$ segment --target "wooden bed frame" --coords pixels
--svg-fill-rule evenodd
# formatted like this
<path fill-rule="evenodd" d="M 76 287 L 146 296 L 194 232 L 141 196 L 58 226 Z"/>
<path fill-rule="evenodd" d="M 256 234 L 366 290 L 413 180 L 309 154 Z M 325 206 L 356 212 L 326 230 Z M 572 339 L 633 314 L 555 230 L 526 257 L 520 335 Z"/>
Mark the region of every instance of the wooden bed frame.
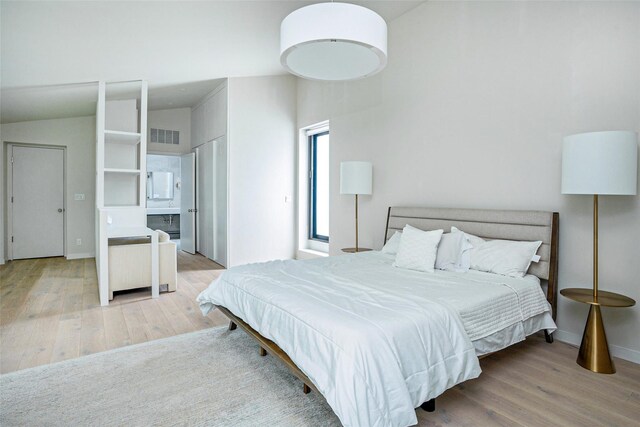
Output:
<path fill-rule="evenodd" d="M 242 319 L 223 306 L 215 306 L 230 319 L 229 330 L 233 331 L 239 326 L 250 336 L 254 338 L 259 344 L 259 352 L 260 356 L 265 356 L 269 353 L 275 356 L 285 364 L 297 378 L 301 380 L 303 384 L 303 393 L 308 394 L 311 390 L 318 391 L 311 381 L 297 366 L 290 358 L 277 344 L 261 335 Z M 549 264 L 548 273 L 546 278 L 547 284 L 547 299 L 552 307 L 552 316 L 555 321 L 557 309 L 558 236 L 559 220 L 559 214 L 556 212 L 551 213 Z M 435 411 L 435 398 L 423 403 L 420 407 L 427 412 L 431 412 Z M 384 242 L 386 243 L 390 226 L 390 219 L 392 216 L 392 207 L 388 208 Z M 544 332 L 547 343 L 553 343 L 553 337 L 545 330 Z M 519 212 L 517 211 L 493 211 L 496 212 Z M 489 353 L 480 357 L 481 358 L 489 356 Z M 480 211 L 485 213 L 492 211 Z"/>

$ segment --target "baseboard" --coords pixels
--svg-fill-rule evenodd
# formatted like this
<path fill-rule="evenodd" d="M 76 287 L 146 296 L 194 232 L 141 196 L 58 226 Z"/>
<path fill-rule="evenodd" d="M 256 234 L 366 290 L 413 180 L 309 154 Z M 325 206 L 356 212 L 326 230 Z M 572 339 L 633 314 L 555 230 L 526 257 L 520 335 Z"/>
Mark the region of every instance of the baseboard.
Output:
<path fill-rule="evenodd" d="M 615 345 L 609 344 L 609 350 L 612 356 L 616 357 L 635 363 L 640 364 L 640 351 L 635 350 Z M 556 330 L 553 335 L 557 340 L 579 347 L 582 339 L 581 335 L 576 334 L 569 332 L 560 330 Z"/>
<path fill-rule="evenodd" d="M 5 264 L 5 260 L 4 258 L 0 258 L 0 265 L 4 265 Z"/>
<path fill-rule="evenodd" d="M 68 254 L 66 257 L 66 259 L 70 260 L 77 259 L 94 258 L 95 257 L 95 253 L 91 252 L 89 253 L 82 253 Z"/>

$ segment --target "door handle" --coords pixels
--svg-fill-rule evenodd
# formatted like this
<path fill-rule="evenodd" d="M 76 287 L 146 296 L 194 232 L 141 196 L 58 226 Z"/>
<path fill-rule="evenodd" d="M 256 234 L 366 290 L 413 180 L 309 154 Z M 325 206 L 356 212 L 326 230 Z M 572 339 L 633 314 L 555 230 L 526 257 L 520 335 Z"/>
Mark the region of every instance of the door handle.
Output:
<path fill-rule="evenodd" d="M 58 208 L 57 212 L 58 211 L 60 213 L 64 212 L 63 211 L 63 209 L 62 208 Z"/>
<path fill-rule="evenodd" d="M 196 209 L 188 209 L 188 213 L 189 212 L 197 213 L 198 210 Z"/>

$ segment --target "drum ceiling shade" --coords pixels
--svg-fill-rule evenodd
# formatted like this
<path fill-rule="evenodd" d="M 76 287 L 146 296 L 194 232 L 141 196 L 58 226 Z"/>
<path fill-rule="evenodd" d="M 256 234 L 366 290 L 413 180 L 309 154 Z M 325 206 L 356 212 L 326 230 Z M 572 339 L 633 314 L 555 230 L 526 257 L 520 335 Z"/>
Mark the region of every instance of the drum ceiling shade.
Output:
<path fill-rule="evenodd" d="M 373 75 L 383 69 L 387 62 L 387 24 L 381 16 L 367 8 L 347 3 L 318 3 L 298 9 L 287 16 L 282 22 L 280 43 L 281 63 L 291 73 L 308 79 L 334 81 L 358 79 Z"/>

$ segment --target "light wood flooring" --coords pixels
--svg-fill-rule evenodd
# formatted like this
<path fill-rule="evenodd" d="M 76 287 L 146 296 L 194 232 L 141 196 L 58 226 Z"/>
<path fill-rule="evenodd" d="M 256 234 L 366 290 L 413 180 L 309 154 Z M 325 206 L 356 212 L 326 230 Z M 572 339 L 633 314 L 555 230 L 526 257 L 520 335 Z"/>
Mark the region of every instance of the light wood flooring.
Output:
<path fill-rule="evenodd" d="M 220 266 L 204 257 L 178 251 L 178 279 L 177 292 L 161 293 L 158 299 L 150 299 L 150 289 L 117 294 L 108 307 L 100 307 L 94 259 L 67 260 L 63 258 L 49 258 L 12 261 L 0 267 L 0 374 L 64 360 L 115 348 L 226 324 L 228 319 L 217 311 L 203 317 L 194 298 L 222 271 Z"/>
<path fill-rule="evenodd" d="M 465 382 L 447 391 L 436 399 L 436 410 L 433 414 L 418 410 L 419 426 L 540 426 L 585 427 L 616 426 L 640 427 L 640 365 L 615 358 L 617 373 L 612 375 L 595 374 L 575 364 L 578 349 L 556 340 L 553 344 L 547 344 L 542 336 L 530 336 L 527 340 L 480 360 L 482 372 L 479 378 Z"/>

